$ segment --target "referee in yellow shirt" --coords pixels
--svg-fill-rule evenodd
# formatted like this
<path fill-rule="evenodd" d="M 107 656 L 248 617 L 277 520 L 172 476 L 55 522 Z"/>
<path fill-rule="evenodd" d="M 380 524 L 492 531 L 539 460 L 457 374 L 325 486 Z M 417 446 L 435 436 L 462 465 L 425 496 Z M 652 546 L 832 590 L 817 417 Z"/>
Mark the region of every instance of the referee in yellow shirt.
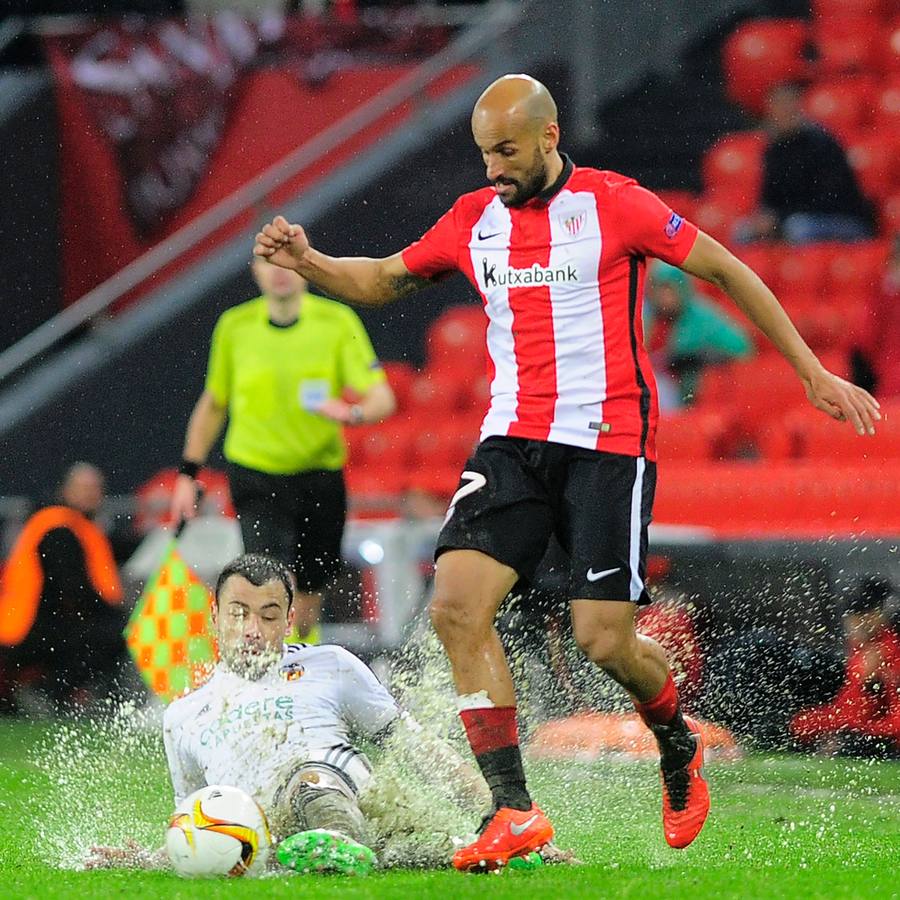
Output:
<path fill-rule="evenodd" d="M 306 282 L 296 273 L 255 258 L 251 269 L 263 295 L 224 311 L 214 328 L 204 389 L 189 419 L 181 466 L 172 501 L 173 520 L 195 516 L 197 496 L 196 477 L 228 419 L 224 448 L 233 503 L 238 515 L 246 552 L 264 552 L 282 559 L 295 570 L 298 587 L 296 625 L 301 640 L 317 640 L 322 591 L 338 572 L 346 511 L 346 494 L 342 470 L 347 456 L 341 427 L 379 422 L 395 410 L 395 399 L 360 319 L 348 306 L 308 293 Z M 350 405 L 340 397 L 346 387 L 362 398 Z"/>

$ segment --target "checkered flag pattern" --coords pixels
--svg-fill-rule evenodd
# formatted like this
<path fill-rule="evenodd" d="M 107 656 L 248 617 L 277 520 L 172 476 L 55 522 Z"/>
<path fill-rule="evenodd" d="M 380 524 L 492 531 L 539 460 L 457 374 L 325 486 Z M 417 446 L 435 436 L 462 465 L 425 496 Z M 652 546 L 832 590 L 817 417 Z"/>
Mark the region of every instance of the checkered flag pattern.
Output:
<path fill-rule="evenodd" d="M 217 650 L 210 622 L 211 593 L 205 584 L 198 578 L 181 557 L 173 539 L 156 573 L 149 580 L 130 618 L 125 631 L 127 645 L 142 676 L 154 693 L 168 702 L 205 682 L 217 660 Z"/>

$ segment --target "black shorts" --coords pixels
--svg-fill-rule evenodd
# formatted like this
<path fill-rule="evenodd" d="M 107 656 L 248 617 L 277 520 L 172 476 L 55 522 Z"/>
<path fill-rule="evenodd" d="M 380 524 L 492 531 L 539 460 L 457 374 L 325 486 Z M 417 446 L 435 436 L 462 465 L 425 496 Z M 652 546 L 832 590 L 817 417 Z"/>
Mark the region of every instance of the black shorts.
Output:
<path fill-rule="evenodd" d="M 554 534 L 569 557 L 568 593 L 571 599 L 621 600 L 645 604 L 650 600 L 644 585 L 648 527 L 650 523 L 656 478 L 656 464 L 647 460 L 542 441 L 493 436 L 481 443 L 466 465 L 438 539 L 436 557 L 450 549 L 477 549 L 515 570 L 523 580 L 530 581 Z"/>
<path fill-rule="evenodd" d="M 269 554 L 281 560 L 295 571 L 299 591 L 307 593 L 318 593 L 336 577 L 341 565 L 341 546 L 346 516 L 346 491 L 342 472 L 319 470 L 289 475 L 272 475 L 229 463 L 228 474 L 233 503 L 239 519 L 245 551 Z"/>

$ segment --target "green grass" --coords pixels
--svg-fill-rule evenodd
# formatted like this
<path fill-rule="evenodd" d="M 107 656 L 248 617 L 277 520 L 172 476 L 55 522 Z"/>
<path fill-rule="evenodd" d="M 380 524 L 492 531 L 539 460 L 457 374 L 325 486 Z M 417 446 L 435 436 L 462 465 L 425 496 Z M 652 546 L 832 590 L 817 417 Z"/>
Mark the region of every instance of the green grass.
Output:
<path fill-rule="evenodd" d="M 900 764 L 763 756 L 707 766 L 715 804 L 709 823 L 693 846 L 681 852 L 668 849 L 662 838 L 656 775 L 652 765 L 628 763 L 530 767 L 532 789 L 557 826 L 559 845 L 574 848 L 586 864 L 578 868 L 547 868 L 532 872 L 467 877 L 452 871 L 379 873 L 366 879 L 288 877 L 212 884 L 183 881 L 168 873 L 73 871 L 54 867 L 61 855 L 75 855 L 91 840 L 114 841 L 130 832 L 145 842 L 157 844 L 170 807 L 170 794 L 157 736 L 120 748 L 75 731 L 49 755 L 47 729 L 0 720 L 0 898 L 131 897 L 164 898 L 229 897 L 463 898 L 602 897 L 781 898 L 900 897 Z"/>

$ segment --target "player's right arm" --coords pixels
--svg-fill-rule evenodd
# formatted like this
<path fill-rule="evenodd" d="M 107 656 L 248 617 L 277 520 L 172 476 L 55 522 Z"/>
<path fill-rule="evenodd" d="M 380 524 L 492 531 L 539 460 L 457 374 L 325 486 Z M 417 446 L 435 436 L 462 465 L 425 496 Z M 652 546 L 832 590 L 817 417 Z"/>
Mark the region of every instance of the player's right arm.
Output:
<path fill-rule="evenodd" d="M 355 304 L 379 306 L 408 295 L 429 285 L 432 280 L 415 274 L 408 269 L 401 252 L 382 258 L 360 257 L 332 257 L 313 248 L 302 226 L 288 223 L 284 217 L 277 216 L 256 235 L 253 253 L 276 265 L 296 271 L 304 278 L 333 296 Z"/>
<path fill-rule="evenodd" d="M 182 733 L 186 722 L 191 720 L 198 707 L 192 704 L 184 705 L 185 697 L 167 706 L 163 720 L 163 734 L 164 748 L 174 796 L 175 807 L 187 796 L 206 785 L 204 774 L 192 755 L 185 749 Z"/>
<path fill-rule="evenodd" d="M 122 847 L 95 845 L 90 847 L 88 855 L 84 862 L 84 868 L 89 870 L 96 869 L 123 869 L 162 870 L 168 868 L 168 857 L 165 847 L 154 850 L 146 849 L 132 839 L 128 839 Z"/>
<path fill-rule="evenodd" d="M 186 796 L 203 785 L 203 779 L 193 761 L 185 758 L 180 750 L 180 731 L 183 718 L 176 703 L 168 707 L 164 716 L 163 729 L 164 747 L 175 798 L 175 806 Z M 122 847 L 92 845 L 84 862 L 85 869 L 129 869 L 158 870 L 168 868 L 168 858 L 165 847 L 153 850 L 142 846 L 132 839 L 128 839 Z"/>

